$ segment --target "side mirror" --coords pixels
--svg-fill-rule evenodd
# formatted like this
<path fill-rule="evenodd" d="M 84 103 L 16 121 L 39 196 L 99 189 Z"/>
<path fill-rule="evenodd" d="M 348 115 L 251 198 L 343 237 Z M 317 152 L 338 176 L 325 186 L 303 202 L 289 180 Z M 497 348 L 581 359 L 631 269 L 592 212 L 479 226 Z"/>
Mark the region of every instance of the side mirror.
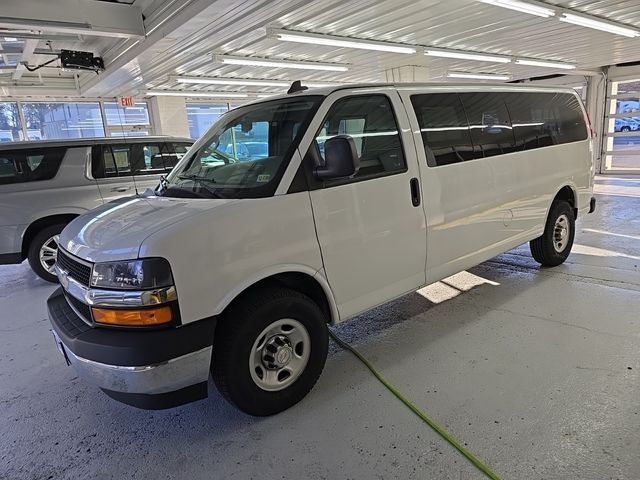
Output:
<path fill-rule="evenodd" d="M 316 167 L 315 172 L 315 176 L 320 179 L 326 179 L 350 177 L 358 173 L 359 167 L 359 158 L 353 137 L 346 135 L 340 135 L 331 138 L 325 141 L 324 146 L 325 165 Z"/>

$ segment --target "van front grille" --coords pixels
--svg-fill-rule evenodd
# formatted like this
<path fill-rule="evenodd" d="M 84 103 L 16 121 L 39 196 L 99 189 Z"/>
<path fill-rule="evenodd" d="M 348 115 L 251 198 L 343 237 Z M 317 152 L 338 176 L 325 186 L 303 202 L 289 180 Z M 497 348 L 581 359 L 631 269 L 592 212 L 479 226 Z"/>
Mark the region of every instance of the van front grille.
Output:
<path fill-rule="evenodd" d="M 57 255 L 57 263 L 60 268 L 68 272 L 69 276 L 83 285 L 87 287 L 90 285 L 92 267 L 76 260 L 59 248 Z"/>

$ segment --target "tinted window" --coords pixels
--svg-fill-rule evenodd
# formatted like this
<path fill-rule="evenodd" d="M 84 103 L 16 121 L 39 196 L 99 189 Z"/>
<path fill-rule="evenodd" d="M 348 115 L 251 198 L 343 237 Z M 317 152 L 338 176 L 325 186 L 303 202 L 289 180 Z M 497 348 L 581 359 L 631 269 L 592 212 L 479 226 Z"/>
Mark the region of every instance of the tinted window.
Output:
<path fill-rule="evenodd" d="M 587 140 L 587 129 L 579 102 L 575 96 L 570 94 L 542 93 L 520 93 L 511 92 L 503 94 L 511 118 L 514 134 L 518 151 L 578 141 Z"/>
<path fill-rule="evenodd" d="M 515 144 L 510 118 L 504 100 L 504 93 L 474 92 L 472 93 L 461 93 L 460 97 L 467 116 L 471 133 L 471 137 L 474 148 L 475 158 L 484 158 L 514 152 Z"/>
<path fill-rule="evenodd" d="M 471 137 L 466 116 L 458 95 L 454 93 L 445 93 L 441 94 L 415 95 L 410 98 L 419 124 L 429 166 L 445 165 L 460 162 L 474 158 Z"/>
<path fill-rule="evenodd" d="M 103 178 L 129 176 L 131 175 L 131 154 L 130 147 L 126 145 L 103 145 L 94 148 L 92 154 L 92 174 L 94 178 Z"/>
<path fill-rule="evenodd" d="M 168 143 L 140 143 L 131 145 L 133 164 L 133 171 L 134 175 L 160 175 L 170 170 L 175 163 L 172 164 L 175 154 Z M 171 165 L 167 170 L 166 165 Z"/>
<path fill-rule="evenodd" d="M 332 106 L 326 118 L 322 128 L 316 137 L 316 143 L 320 156 L 324 162 L 324 142 L 329 138 L 339 135 L 348 135 L 352 137 L 355 143 L 360 160 L 360 168 L 357 177 L 373 176 L 393 172 L 405 171 L 406 167 L 399 132 L 391 104 L 387 96 L 381 95 L 351 97 L 339 100 Z"/>
<path fill-rule="evenodd" d="M 10 151 L 0 152 L 0 184 L 18 183 L 47 180 L 54 178 L 59 169 L 66 150 L 63 146 L 58 148 L 21 149 Z"/>
<path fill-rule="evenodd" d="M 165 168 L 170 171 L 182 158 L 186 154 L 188 150 L 191 146 L 191 144 L 185 143 L 174 143 L 169 146 L 173 147 L 172 156 L 168 157 L 168 161 L 165 161 Z"/>

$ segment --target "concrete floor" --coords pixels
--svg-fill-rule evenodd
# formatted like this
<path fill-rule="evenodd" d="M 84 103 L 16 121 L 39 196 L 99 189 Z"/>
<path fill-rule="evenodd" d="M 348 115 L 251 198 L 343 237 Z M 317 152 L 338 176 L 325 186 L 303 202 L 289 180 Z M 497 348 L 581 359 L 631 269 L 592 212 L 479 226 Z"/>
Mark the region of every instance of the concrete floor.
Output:
<path fill-rule="evenodd" d="M 564 266 L 540 271 L 524 246 L 339 326 L 338 333 L 356 345 L 395 384 L 506 479 L 638 479 L 640 473 L 640 179 L 598 179 L 598 213 L 580 219 L 574 252 Z M 0 479 L 166 479 L 170 478 L 209 479 L 470 479 L 483 478 L 470 464 L 389 394 L 353 356 L 333 346 L 320 382 L 303 402 L 276 417 L 252 419 L 231 408 L 216 392 L 207 400 L 168 411 L 146 412 L 118 404 L 93 387 L 79 381 L 55 349 L 46 319 L 45 299 L 54 288 L 35 278 L 26 265 L 0 268 Z"/>

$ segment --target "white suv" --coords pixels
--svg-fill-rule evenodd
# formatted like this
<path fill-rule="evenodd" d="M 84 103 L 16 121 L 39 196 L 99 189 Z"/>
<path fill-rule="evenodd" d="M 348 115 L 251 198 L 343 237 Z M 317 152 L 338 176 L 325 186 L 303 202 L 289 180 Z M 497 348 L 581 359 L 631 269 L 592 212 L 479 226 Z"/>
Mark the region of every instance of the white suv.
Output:
<path fill-rule="evenodd" d="M 57 271 L 62 286 L 48 300 L 49 314 L 58 348 L 79 374 L 119 401 L 145 408 L 169 407 L 205 397 L 210 370 L 222 394 L 240 409 L 254 415 L 271 415 L 300 401 L 314 385 L 323 368 L 328 348 L 327 324 L 339 322 L 529 241 L 534 258 L 548 267 L 563 263 L 572 248 L 576 217 L 594 210 L 592 144 L 584 107 L 572 89 L 500 85 L 373 85 L 297 92 L 230 110 L 193 146 L 154 194 L 108 204 L 71 222 L 61 234 Z M 266 144 L 266 155 L 251 159 L 235 157 L 241 143 Z"/>
<path fill-rule="evenodd" d="M 81 139 L 10 143 L 0 143 L 0 264 L 20 263 L 27 257 L 33 270 L 42 278 L 52 282 L 57 281 L 54 270 L 59 235 L 66 224 L 74 218 L 109 201 L 157 186 L 160 176 L 171 171 L 193 142 L 189 139 L 160 137 Z"/>

